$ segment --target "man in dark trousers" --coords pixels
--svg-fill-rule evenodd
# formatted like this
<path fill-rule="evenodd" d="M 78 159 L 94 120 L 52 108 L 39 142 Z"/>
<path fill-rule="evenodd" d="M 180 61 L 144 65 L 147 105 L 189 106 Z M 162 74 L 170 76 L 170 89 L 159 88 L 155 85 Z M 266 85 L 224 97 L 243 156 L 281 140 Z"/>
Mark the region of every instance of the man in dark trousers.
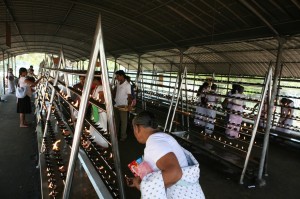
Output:
<path fill-rule="evenodd" d="M 121 141 L 125 141 L 127 137 L 127 131 L 126 133 L 127 128 L 128 118 L 128 111 L 130 111 L 131 107 L 132 100 L 131 91 L 131 86 L 126 79 L 126 75 L 124 71 L 120 70 L 115 72 L 115 79 L 117 80 L 117 84 L 115 88 L 114 87 L 113 95 L 115 103 L 115 113 L 116 129 L 118 134 L 119 132 L 121 136 L 120 139 Z"/>

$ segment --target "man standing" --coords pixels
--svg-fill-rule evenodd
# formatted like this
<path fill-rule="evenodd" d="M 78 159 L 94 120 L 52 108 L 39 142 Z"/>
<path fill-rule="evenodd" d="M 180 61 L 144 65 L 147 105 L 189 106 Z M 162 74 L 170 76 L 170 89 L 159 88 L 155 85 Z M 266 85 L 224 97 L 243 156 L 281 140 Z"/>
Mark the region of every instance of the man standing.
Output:
<path fill-rule="evenodd" d="M 14 69 L 10 68 L 8 69 L 8 73 L 6 77 L 8 81 L 7 80 L 8 84 L 8 90 L 10 94 L 11 92 L 11 94 L 15 92 L 15 82 L 14 84 L 15 76 L 13 74 L 13 70 Z"/>
<path fill-rule="evenodd" d="M 114 94 L 115 106 L 115 113 L 116 129 L 118 134 L 120 132 L 121 136 L 120 140 L 124 142 L 127 137 L 127 132 L 128 114 L 127 110 L 130 110 L 130 106 L 132 102 L 131 91 L 131 85 L 126 80 L 126 76 L 124 70 L 120 70 L 115 72 L 115 79 L 118 81 L 113 93 Z M 120 109 L 117 107 L 124 107 L 124 109 Z"/>
<path fill-rule="evenodd" d="M 82 91 L 84 86 L 85 80 L 85 76 L 79 75 L 79 82 L 77 84 L 73 85 L 73 87 L 74 89 Z"/>

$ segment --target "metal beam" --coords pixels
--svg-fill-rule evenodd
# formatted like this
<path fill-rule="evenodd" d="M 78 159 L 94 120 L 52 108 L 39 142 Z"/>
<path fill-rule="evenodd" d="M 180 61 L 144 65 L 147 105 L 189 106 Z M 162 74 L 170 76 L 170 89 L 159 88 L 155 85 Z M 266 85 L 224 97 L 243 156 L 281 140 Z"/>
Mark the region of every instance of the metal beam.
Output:
<path fill-rule="evenodd" d="M 78 46 L 68 45 L 70 44 L 67 44 L 63 45 L 64 47 L 73 52 L 76 52 L 78 55 L 83 56 L 88 54 L 87 50 L 79 48 L 76 47 Z M 27 43 L 37 43 L 33 45 L 34 46 L 49 46 L 49 44 L 55 44 L 52 46 L 58 46 L 60 49 L 62 45 L 61 43 L 54 42 L 50 41 L 52 42 L 39 41 L 36 40 L 32 41 L 27 41 Z M 24 42 L 12 42 L 12 44 L 21 44 Z M 29 44 L 28 46 L 31 47 L 32 45 Z M 1 44 L 0 42 L 0 45 L 4 45 L 6 44 Z M 15 46 L 15 48 L 18 48 L 18 46 Z M 81 51 L 81 53 L 79 52 L 77 51 Z M 43 44 L 45 45 L 42 45 Z"/>
<path fill-rule="evenodd" d="M 28 53 L 52 53 L 57 54 L 57 52 L 58 52 L 56 48 L 55 49 L 51 49 L 50 47 L 50 49 L 43 47 L 41 48 L 35 48 L 28 51 L 23 50 L 21 49 L 17 51 L 14 51 L 15 56 L 16 55 L 20 55 Z M 71 55 L 67 53 L 65 53 L 66 57 L 71 58 L 69 59 L 74 60 L 78 59 L 78 57 L 73 55 Z"/>
<path fill-rule="evenodd" d="M 203 28 L 203 26 L 196 23 L 193 19 L 194 17 L 195 19 L 195 14 L 193 17 L 189 17 L 185 14 L 177 9 L 170 5 L 166 5 L 166 7 L 173 11 L 175 13 L 191 23 L 192 24 L 203 31 L 207 34 L 211 33 L 207 30 L 208 29 Z M 177 6 L 181 6 L 179 5 L 177 4 Z M 198 18 L 197 15 L 196 17 Z"/>
<path fill-rule="evenodd" d="M 143 24 L 138 22 L 135 20 L 125 16 L 121 14 L 111 10 L 103 7 L 98 7 L 100 6 L 96 4 L 86 3 L 87 2 L 71 1 L 74 3 L 79 5 L 84 6 L 95 9 L 98 9 L 99 11 L 108 13 L 116 16 L 122 19 L 124 19 L 149 31 L 158 36 L 169 43 L 170 44 L 174 47 L 178 47 L 178 45 L 173 41 L 172 41 L 166 37 L 162 34 L 158 32 L 151 27 L 149 27 Z"/>
<path fill-rule="evenodd" d="M 65 16 L 63 20 L 59 25 L 55 33 L 53 34 L 56 35 L 58 33 L 62 26 L 63 25 L 64 25 L 68 17 L 71 12 L 71 11 L 74 7 L 74 5 L 76 4 L 72 3 L 71 7 L 70 7 Z"/>
<path fill-rule="evenodd" d="M 226 9 L 238 19 L 246 25 L 248 26 L 249 24 L 244 20 L 237 14 L 225 4 L 218 0 L 216 0 L 218 3 Z"/>
<path fill-rule="evenodd" d="M 174 2 L 174 0 L 170 0 L 166 2 L 161 2 L 155 7 L 151 9 L 141 13 L 139 13 L 133 17 L 139 19 L 142 16 L 146 18 L 147 18 L 148 21 L 151 21 L 155 23 L 160 24 L 160 21 L 158 20 L 154 20 L 154 19 L 150 13 L 157 11 L 157 9 L 164 7 L 168 4 L 172 2 Z M 114 26 L 107 29 L 107 30 L 111 31 L 117 29 L 119 25 L 123 25 L 127 22 L 125 20 L 121 20 L 123 21 Z M 169 29 L 169 32 L 172 32 L 172 34 L 180 36 L 180 34 L 175 30 Z"/>
<path fill-rule="evenodd" d="M 26 42 L 22 35 L 19 27 L 16 22 L 15 16 L 14 16 L 12 11 L 7 2 L 7 0 L 3 0 L 4 6 L 5 4 L 6 9 L 8 12 L 8 13 L 11 17 L 16 28 L 18 32 L 20 37 L 21 37 L 25 44 L 27 46 Z M 28 46 L 27 49 L 28 51 Z"/>
<path fill-rule="evenodd" d="M 274 0 L 269 0 L 270 3 L 279 10 L 285 15 L 290 17 L 293 18 L 293 16 L 282 7 L 277 4 Z"/>
<path fill-rule="evenodd" d="M 22 23 L 26 24 L 27 23 L 32 24 L 36 23 L 37 24 L 41 24 L 46 25 L 44 24 L 59 25 L 57 26 L 61 25 L 61 23 L 53 21 L 47 21 L 31 20 L 27 20 L 21 19 L 19 20 L 11 20 L 10 22 L 21 24 Z M 85 30 L 86 31 L 82 32 L 82 27 L 80 26 L 72 25 L 68 24 L 64 24 L 64 26 L 72 28 L 74 31 L 75 27 L 78 31 L 80 31 L 81 34 L 88 32 L 92 33 L 93 32 L 93 28 L 85 28 Z M 4 20 L 0 19 L 0 22 L 6 22 L 6 20 Z"/>
<path fill-rule="evenodd" d="M 190 0 L 185 0 L 185 3 L 189 4 L 191 6 L 198 11 L 198 15 L 196 16 L 201 17 L 201 15 L 204 15 L 210 18 L 216 22 L 218 22 L 218 23 L 226 26 L 227 25 L 232 25 L 233 21 L 226 17 L 225 19 L 231 22 L 229 23 L 224 24 L 224 21 L 219 21 L 217 17 L 211 15 L 208 11 L 209 11 L 211 10 L 206 10 L 202 9 L 202 7 L 201 6 L 197 6 L 194 4 L 192 3 L 195 3 L 190 1 Z M 223 18 L 221 13 L 217 13 L 222 17 Z"/>
<path fill-rule="evenodd" d="M 53 49 L 57 51 L 59 50 L 56 50 L 60 48 L 59 47 L 53 46 L 36 45 L 35 45 L 31 45 L 29 50 L 26 51 L 31 51 L 33 49 Z M 12 53 L 17 54 L 14 52 L 18 52 L 19 50 L 19 49 L 23 49 L 27 47 L 25 46 L 19 46 L 21 47 L 16 47 L 12 48 L 9 50 L 6 51 Z M 81 55 L 73 51 L 69 51 L 66 53 L 72 55 L 72 56 L 77 58 L 81 56 Z M 24 51 L 23 55 L 24 54 L 27 52 L 23 50 Z M 18 50 L 18 51 L 13 50 L 16 49 Z"/>
<path fill-rule="evenodd" d="M 298 0 L 291 0 L 294 5 L 300 10 L 300 4 Z"/>
<path fill-rule="evenodd" d="M 251 0 L 252 3 L 266 14 L 268 17 L 273 18 L 274 16 L 267 10 L 260 5 L 259 2 L 255 1 L 256 0 Z"/>
<path fill-rule="evenodd" d="M 6 52 L 2 51 L 3 61 L 2 59 L 3 67 L 3 94 L 5 94 L 5 60 L 4 55 L 5 57 L 5 53 Z M 1 101 L 1 97 L 0 99 Z"/>
<path fill-rule="evenodd" d="M 264 23 L 268 26 L 271 31 L 277 36 L 279 36 L 279 34 L 277 30 L 272 26 L 270 22 L 266 19 L 252 6 L 245 0 L 239 0 L 240 4 L 241 3 L 247 8 Z"/>
<path fill-rule="evenodd" d="M 281 63 L 284 46 L 286 42 L 286 40 L 282 38 L 278 38 L 278 50 L 277 54 L 275 71 L 274 75 L 274 79 L 272 88 L 272 92 L 270 98 L 267 114 L 267 118 L 266 129 L 264 136 L 264 142 L 262 152 L 257 180 L 258 180 L 259 186 L 263 186 L 267 183 L 262 178 L 263 170 L 265 163 L 267 149 L 268 147 L 270 130 L 272 125 L 271 123 L 272 121 L 272 117 L 274 105 L 274 101 L 277 94 L 278 80 L 279 79 Z"/>

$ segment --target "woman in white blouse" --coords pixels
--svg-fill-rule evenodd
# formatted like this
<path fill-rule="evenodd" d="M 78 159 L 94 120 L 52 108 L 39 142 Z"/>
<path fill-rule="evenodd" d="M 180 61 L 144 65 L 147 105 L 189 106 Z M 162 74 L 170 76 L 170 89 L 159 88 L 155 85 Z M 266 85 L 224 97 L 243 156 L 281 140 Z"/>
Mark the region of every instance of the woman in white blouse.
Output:
<path fill-rule="evenodd" d="M 229 118 L 229 122 L 227 126 L 226 132 L 225 132 L 228 138 L 230 139 L 239 138 L 240 124 L 241 126 L 242 120 L 242 114 L 245 107 L 245 102 L 243 98 L 247 97 L 243 94 L 244 90 L 244 87 L 242 86 L 238 86 L 237 91 L 239 93 L 233 94 L 230 96 L 233 98 L 229 99 L 229 103 L 231 104 L 231 112 Z"/>
<path fill-rule="evenodd" d="M 101 77 L 95 76 L 97 77 L 94 77 L 93 83 L 95 86 L 92 96 L 95 100 L 101 102 L 99 103 L 105 104 L 105 102 L 102 83 Z M 99 108 L 98 111 L 99 117 L 99 121 L 97 123 L 102 130 L 107 131 L 107 114 L 105 110 Z"/>
<path fill-rule="evenodd" d="M 38 80 L 34 82 L 30 81 L 26 78 L 27 76 L 27 69 L 22 67 L 22 68 L 19 69 L 19 76 L 18 87 L 27 87 L 27 92 L 25 97 L 23 98 L 18 98 L 17 101 L 17 113 L 21 114 L 20 115 L 20 127 L 25 128 L 29 127 L 28 126 L 28 124 L 25 118 L 25 114 L 27 114 L 31 113 L 31 102 L 30 98 L 32 94 L 31 86 L 32 87 L 33 87 L 37 85 L 38 83 L 42 78 L 42 77 L 38 79 Z"/>
<path fill-rule="evenodd" d="M 158 124 L 154 114 L 148 111 L 143 111 L 136 116 L 133 120 L 134 134 L 139 143 L 146 144 L 143 160 L 151 169 L 150 173 L 143 177 L 128 178 L 126 183 L 130 186 L 141 190 L 142 198 L 178 198 L 185 199 L 187 198 L 192 199 L 196 198 L 198 199 L 205 198 L 199 183 L 199 178 L 200 172 L 198 163 L 190 153 L 181 147 L 177 141 L 170 135 L 166 133 L 158 131 Z"/>

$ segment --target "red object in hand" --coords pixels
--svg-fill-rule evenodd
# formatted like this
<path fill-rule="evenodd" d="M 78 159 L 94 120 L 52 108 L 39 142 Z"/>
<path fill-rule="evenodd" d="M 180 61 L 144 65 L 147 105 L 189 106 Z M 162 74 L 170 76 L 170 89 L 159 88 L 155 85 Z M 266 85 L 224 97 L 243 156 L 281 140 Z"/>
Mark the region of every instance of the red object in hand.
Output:
<path fill-rule="evenodd" d="M 153 171 L 149 164 L 145 161 L 141 160 L 143 159 L 141 158 L 138 159 L 133 161 L 129 164 L 128 165 L 129 168 L 134 175 L 135 176 L 137 177 L 138 175 L 142 180 L 143 178 L 143 177 L 150 173 L 154 172 Z"/>
<path fill-rule="evenodd" d="M 134 175 L 134 176 L 138 176 L 138 169 L 137 171 L 138 166 L 138 162 L 135 160 L 133 161 L 129 164 L 128 165 L 129 168 Z"/>

